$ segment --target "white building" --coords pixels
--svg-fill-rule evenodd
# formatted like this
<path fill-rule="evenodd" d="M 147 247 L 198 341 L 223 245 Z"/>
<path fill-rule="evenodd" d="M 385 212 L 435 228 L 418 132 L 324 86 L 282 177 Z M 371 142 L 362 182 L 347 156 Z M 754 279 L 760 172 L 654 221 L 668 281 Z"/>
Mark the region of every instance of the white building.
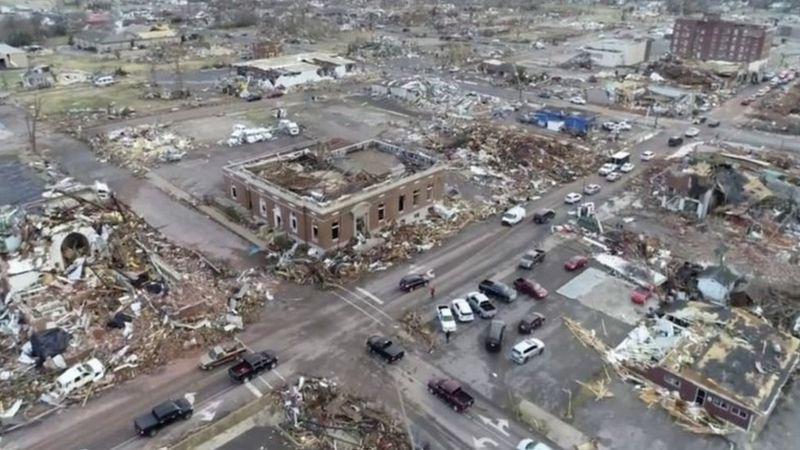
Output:
<path fill-rule="evenodd" d="M 299 85 L 318 82 L 327 79 L 337 79 L 345 76 L 354 70 L 357 65 L 354 61 L 334 55 L 319 53 L 302 53 L 242 62 L 233 65 L 236 69 L 238 74 L 260 80 L 268 84 L 273 88 L 281 87 L 287 89 Z"/>
<path fill-rule="evenodd" d="M 634 39 L 630 40 L 614 39 L 605 39 L 593 44 L 587 45 L 584 49 L 591 57 L 593 64 L 604 67 L 632 66 L 643 62 L 647 59 L 650 41 L 646 39 Z"/>

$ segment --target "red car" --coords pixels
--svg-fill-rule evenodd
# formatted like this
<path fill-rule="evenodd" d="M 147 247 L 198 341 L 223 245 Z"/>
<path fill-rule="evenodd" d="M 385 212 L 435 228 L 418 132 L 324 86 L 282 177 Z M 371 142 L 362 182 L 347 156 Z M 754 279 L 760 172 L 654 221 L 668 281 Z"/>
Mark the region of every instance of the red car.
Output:
<path fill-rule="evenodd" d="M 568 271 L 575 271 L 585 267 L 588 263 L 588 258 L 581 256 L 575 256 L 566 261 L 564 268 Z"/>
<path fill-rule="evenodd" d="M 653 295 L 653 291 L 651 288 L 637 287 L 632 291 L 631 296 L 631 301 L 636 304 L 640 305 L 644 305 L 649 298 Z"/>
<path fill-rule="evenodd" d="M 543 299 L 548 295 L 548 291 L 539 284 L 532 280 L 528 280 L 524 278 L 518 278 L 514 281 L 513 285 L 516 290 L 522 293 L 530 296 L 537 299 Z"/>

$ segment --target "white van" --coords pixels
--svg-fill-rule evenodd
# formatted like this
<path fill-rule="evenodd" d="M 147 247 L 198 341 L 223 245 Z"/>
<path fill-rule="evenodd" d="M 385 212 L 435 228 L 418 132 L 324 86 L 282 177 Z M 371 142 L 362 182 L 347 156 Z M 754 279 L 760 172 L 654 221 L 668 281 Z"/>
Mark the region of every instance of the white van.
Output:
<path fill-rule="evenodd" d="M 523 364 L 534 355 L 539 355 L 544 351 L 545 345 L 541 340 L 534 338 L 529 338 L 520 342 L 513 347 L 510 357 L 513 361 L 519 364 Z"/>
<path fill-rule="evenodd" d="M 108 86 L 114 84 L 115 80 L 112 76 L 103 76 L 96 78 L 93 82 L 94 86 L 99 87 L 103 87 Z"/>

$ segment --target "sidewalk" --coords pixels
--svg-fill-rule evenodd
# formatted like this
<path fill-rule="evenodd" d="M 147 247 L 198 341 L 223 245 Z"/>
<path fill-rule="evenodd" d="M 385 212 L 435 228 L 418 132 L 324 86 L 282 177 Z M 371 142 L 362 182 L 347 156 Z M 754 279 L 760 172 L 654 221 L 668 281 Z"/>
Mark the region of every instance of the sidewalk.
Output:
<path fill-rule="evenodd" d="M 522 421 L 545 434 L 547 438 L 551 440 L 560 447 L 566 449 L 573 449 L 590 442 L 592 439 L 579 430 L 564 422 L 555 416 L 533 403 L 523 399 L 519 403 L 519 416 Z M 605 447 L 598 444 L 598 449 L 605 449 Z"/>
<path fill-rule="evenodd" d="M 216 222 L 260 249 L 266 248 L 266 243 L 250 230 L 234 222 L 217 209 L 213 207 L 199 203 L 189 194 L 171 183 L 153 171 L 149 171 L 146 176 L 147 180 L 154 186 L 177 199 L 186 203 L 203 213 Z"/>

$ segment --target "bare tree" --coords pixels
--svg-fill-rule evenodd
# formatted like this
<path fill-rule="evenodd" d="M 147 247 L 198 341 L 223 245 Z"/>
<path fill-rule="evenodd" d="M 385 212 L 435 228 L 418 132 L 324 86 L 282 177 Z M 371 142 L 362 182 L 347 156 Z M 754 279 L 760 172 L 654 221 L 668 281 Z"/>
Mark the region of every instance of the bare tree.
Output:
<path fill-rule="evenodd" d="M 30 149 L 32 153 L 38 155 L 37 140 L 37 127 L 40 119 L 42 108 L 42 99 L 37 95 L 34 99 L 32 104 L 28 106 L 25 117 L 25 123 L 29 141 Z"/>

